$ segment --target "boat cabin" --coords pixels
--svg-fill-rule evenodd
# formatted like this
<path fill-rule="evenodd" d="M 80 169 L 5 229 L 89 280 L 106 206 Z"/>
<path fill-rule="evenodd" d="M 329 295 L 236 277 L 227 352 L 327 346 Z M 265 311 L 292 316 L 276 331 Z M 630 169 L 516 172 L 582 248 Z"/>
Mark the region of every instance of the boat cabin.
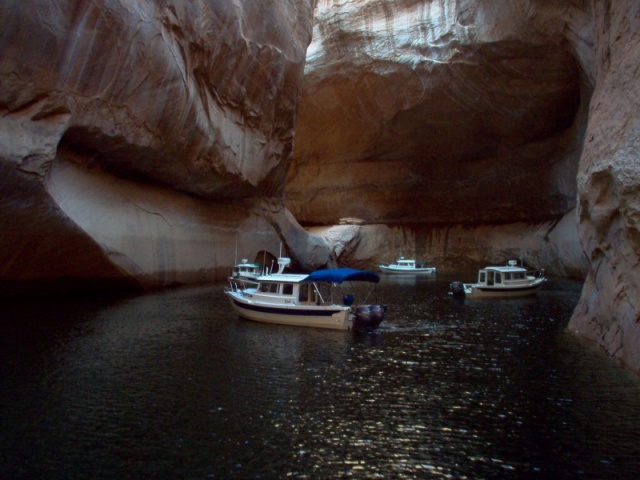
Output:
<path fill-rule="evenodd" d="M 478 277 L 478 285 L 483 286 L 508 285 L 517 285 L 528 281 L 526 269 L 516 266 L 516 261 L 510 261 L 508 266 L 496 266 L 489 267 L 479 270 Z"/>
<path fill-rule="evenodd" d="M 242 259 L 242 262 L 233 268 L 233 276 L 238 277 L 256 277 L 261 275 L 261 265 L 257 263 L 248 263 L 248 259 Z"/>
<path fill-rule="evenodd" d="M 308 276 L 304 275 L 276 275 L 283 278 L 275 278 L 271 279 L 262 277 L 253 298 L 259 297 L 264 301 L 268 301 L 271 303 L 276 303 L 300 305 L 321 305 L 330 303 L 332 299 L 331 288 L 330 284 L 325 283 L 307 282 L 300 282 Z"/>
<path fill-rule="evenodd" d="M 395 266 L 401 269 L 409 269 L 407 270 L 422 268 L 427 268 L 427 261 L 423 260 L 405 259 L 404 257 L 400 257 L 396 262 Z"/>
<path fill-rule="evenodd" d="M 478 284 L 490 286 L 497 284 L 510 284 L 517 283 L 516 280 L 526 280 L 526 273 L 523 271 L 505 271 L 490 269 L 484 269 L 479 272 L 478 280 Z"/>
<path fill-rule="evenodd" d="M 409 260 L 401 258 L 397 260 L 397 264 L 399 267 L 410 268 L 415 268 L 416 264 L 415 260 Z"/>

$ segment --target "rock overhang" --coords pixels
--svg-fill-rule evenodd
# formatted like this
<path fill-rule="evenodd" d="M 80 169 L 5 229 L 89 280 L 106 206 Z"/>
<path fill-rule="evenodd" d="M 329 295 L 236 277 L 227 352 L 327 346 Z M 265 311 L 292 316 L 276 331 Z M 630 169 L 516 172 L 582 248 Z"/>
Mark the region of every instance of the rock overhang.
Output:
<path fill-rule="evenodd" d="M 332 223 L 344 216 L 368 216 L 367 221 L 435 223 L 460 222 L 480 224 L 526 220 L 528 213 L 533 221 L 558 218 L 575 206 L 577 165 L 590 92 L 583 90 L 581 66 L 564 34 L 567 18 L 549 15 L 553 7 L 537 2 L 525 16 L 521 11 L 494 12 L 488 5 L 472 2 L 448 2 L 444 11 L 442 3 L 406 2 L 394 9 L 379 1 L 319 2 L 313 41 L 309 47 L 300 107 L 297 119 L 295 151 L 287 183 L 287 205 L 302 223 Z M 353 202 L 344 190 L 345 176 L 359 201 Z M 491 206 L 474 212 L 474 208 L 490 202 Z"/>

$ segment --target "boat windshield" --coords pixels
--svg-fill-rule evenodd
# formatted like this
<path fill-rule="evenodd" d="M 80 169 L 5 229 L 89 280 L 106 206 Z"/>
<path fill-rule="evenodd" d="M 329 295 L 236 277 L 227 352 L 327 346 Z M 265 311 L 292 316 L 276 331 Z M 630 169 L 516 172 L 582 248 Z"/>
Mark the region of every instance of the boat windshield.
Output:
<path fill-rule="evenodd" d="M 278 291 L 278 283 L 270 282 L 261 282 L 259 287 L 259 291 L 261 292 L 270 293 L 277 293 Z"/>

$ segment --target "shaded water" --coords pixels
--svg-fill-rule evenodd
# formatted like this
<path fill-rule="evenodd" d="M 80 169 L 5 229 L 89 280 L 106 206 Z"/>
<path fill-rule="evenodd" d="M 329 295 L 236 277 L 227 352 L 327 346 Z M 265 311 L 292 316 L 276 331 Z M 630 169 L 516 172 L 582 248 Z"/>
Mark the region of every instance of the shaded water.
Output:
<path fill-rule="evenodd" d="M 449 278 L 437 278 L 385 277 L 378 287 L 378 299 L 390 305 L 386 320 L 376 332 L 358 334 L 259 324 L 236 318 L 222 292 L 223 286 L 174 290 L 128 299 L 4 303 L 0 308 L 0 479 L 211 478 L 539 478 L 632 479 L 640 473 L 640 381 L 565 330 L 582 285 L 553 279 L 537 296 L 525 299 L 461 301 L 446 297 Z"/>

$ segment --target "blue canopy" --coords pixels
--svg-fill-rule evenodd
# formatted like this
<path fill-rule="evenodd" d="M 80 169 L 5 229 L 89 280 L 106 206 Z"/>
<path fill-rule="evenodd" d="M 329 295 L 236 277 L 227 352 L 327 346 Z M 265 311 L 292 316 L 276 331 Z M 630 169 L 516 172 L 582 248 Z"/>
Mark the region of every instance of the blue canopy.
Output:
<path fill-rule="evenodd" d="M 308 275 L 302 282 L 329 282 L 339 284 L 347 280 L 362 281 L 376 283 L 380 282 L 380 278 L 376 273 L 368 271 L 363 271 L 350 268 L 339 268 L 335 269 L 331 269 L 317 270 Z"/>

